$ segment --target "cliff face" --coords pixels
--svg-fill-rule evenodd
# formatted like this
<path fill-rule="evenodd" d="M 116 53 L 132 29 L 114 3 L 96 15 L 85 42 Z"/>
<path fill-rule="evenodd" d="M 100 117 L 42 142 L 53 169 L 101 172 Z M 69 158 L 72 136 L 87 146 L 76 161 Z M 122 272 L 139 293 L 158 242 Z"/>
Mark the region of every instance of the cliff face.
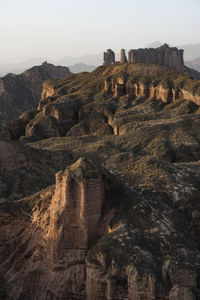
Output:
<path fill-rule="evenodd" d="M 184 69 L 183 50 L 179 50 L 176 48 L 171 48 L 166 44 L 158 48 L 154 49 L 153 48 L 147 49 L 130 50 L 129 53 L 129 60 L 128 58 L 129 63 L 140 63 L 142 62 L 153 63 L 167 66 L 179 72 L 184 72 Z"/>
<path fill-rule="evenodd" d="M 176 70 L 178 72 L 183 73 L 184 71 L 184 63 L 183 54 L 184 50 L 179 50 L 176 48 L 169 47 L 166 43 L 164 45 L 155 49 L 156 48 L 135 49 L 131 49 L 128 53 L 128 61 L 124 49 L 121 49 L 120 58 L 120 62 L 116 62 L 118 65 L 118 63 L 123 64 L 128 62 L 129 64 L 142 63 L 150 63 L 162 65 L 167 66 L 172 69 Z M 115 64 L 115 53 L 110 49 L 108 49 L 107 52 L 104 52 L 103 63 L 104 66 L 109 66 L 113 64 Z"/>
<path fill-rule="evenodd" d="M 46 299 L 51 296 L 54 299 L 62 299 L 66 294 L 66 299 L 70 299 L 77 294 L 81 299 L 85 298 L 84 288 L 86 279 L 85 275 L 86 271 L 85 259 L 91 242 L 106 232 L 106 213 L 102 218 L 103 206 L 105 206 L 104 185 L 103 173 L 97 165 L 84 159 L 80 159 L 64 171 L 61 171 L 56 174 L 56 184 L 54 192 L 48 191 L 43 194 L 44 203 L 35 206 L 32 211 L 31 218 L 21 215 L 19 211 L 10 215 L 6 212 L 6 205 L 4 201 L 1 204 L 2 213 L 0 217 L 1 227 L 0 237 L 1 241 L 0 258 L 1 271 L 3 272 L 3 277 L 6 282 L 6 290 L 9 296 L 17 299 L 20 297 L 27 297 L 30 299 Z M 12 167 L 17 168 L 13 163 Z M 66 293 L 70 293 L 68 298 Z M 108 215 L 107 220 L 111 219 Z"/>
<path fill-rule="evenodd" d="M 192 101 L 198 105 L 200 105 L 200 95 L 196 94 L 194 94 L 190 91 L 188 91 L 183 88 L 182 89 L 166 87 L 161 84 L 157 86 L 153 86 L 152 83 L 148 84 L 144 84 L 143 82 L 139 82 L 132 84 L 128 83 L 126 84 L 125 80 L 120 79 L 122 78 L 114 79 L 113 79 L 112 83 L 111 81 L 110 77 L 109 79 L 105 81 L 104 89 L 107 93 L 112 94 L 117 97 L 120 97 L 124 95 L 127 95 L 131 97 L 143 97 L 149 99 L 154 99 L 169 103 L 178 100 L 187 100 Z"/>
<path fill-rule="evenodd" d="M 75 249 L 86 252 L 91 242 L 97 234 L 98 225 L 101 218 L 103 205 L 104 191 L 102 177 L 100 171 L 94 166 L 85 162 L 82 158 L 68 170 L 56 174 L 56 188 L 54 197 L 50 207 L 51 216 L 50 217 L 50 223 L 48 237 L 50 253 L 55 254 L 51 259 L 52 263 L 56 262 L 57 264 L 61 261 L 61 267 L 66 264 L 68 253 Z"/>
<path fill-rule="evenodd" d="M 107 52 L 104 52 L 104 60 L 103 64 L 104 66 L 108 66 L 115 63 L 115 53 L 110 49 L 108 49 Z"/>
<path fill-rule="evenodd" d="M 26 71 L 19 75 L 9 74 L 4 77 L 0 79 L 0 123 L 4 123 L 10 119 L 14 119 L 18 118 L 20 114 L 27 110 L 32 110 L 36 108 L 41 95 L 42 89 L 42 84 L 45 80 L 50 79 L 61 78 L 71 74 L 67 67 L 56 66 L 49 64 L 45 62 L 40 66 L 36 66 Z"/>

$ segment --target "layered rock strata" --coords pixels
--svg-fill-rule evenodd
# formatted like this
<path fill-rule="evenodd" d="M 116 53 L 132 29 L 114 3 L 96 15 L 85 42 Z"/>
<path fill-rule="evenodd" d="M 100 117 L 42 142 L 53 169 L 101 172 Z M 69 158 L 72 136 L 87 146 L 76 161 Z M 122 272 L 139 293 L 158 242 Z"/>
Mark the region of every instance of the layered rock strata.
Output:
<path fill-rule="evenodd" d="M 149 63 L 153 63 L 167 66 L 179 72 L 184 72 L 183 50 L 179 50 L 176 48 L 171 48 L 166 44 L 164 44 L 164 45 L 156 49 L 146 49 L 130 50 L 128 56 L 128 62 L 131 63 L 144 62 Z"/>
<path fill-rule="evenodd" d="M 1 213 L 0 220 L 1 227 L 0 242 L 0 261 L 1 269 L 4 273 L 4 277 L 7 296 L 17 300 L 21 297 L 27 299 L 60 299 L 85 299 L 85 295 L 84 288 L 86 279 L 85 276 L 86 271 L 85 260 L 88 250 L 95 239 L 106 233 L 107 227 L 103 225 L 106 221 L 104 215 L 104 223 L 102 223 L 102 215 L 105 197 L 103 173 L 97 165 L 84 159 L 80 159 L 64 171 L 61 171 L 56 174 L 56 185 L 54 193 L 47 194 L 46 201 L 40 206 L 36 205 L 33 209 L 31 219 L 28 220 L 25 215 L 20 219 L 19 211 L 16 211 L 16 216 L 8 215 Z M 16 251 L 14 249 L 14 244 L 18 245 Z M 0 164 L 0 168 L 5 167 Z M 41 284 L 44 288 L 39 288 Z M 12 168 L 16 167 L 13 163 Z M 6 203 L 0 203 L 1 206 Z M 2 211 L 6 211 L 4 207 Z"/>
<path fill-rule="evenodd" d="M 60 80 L 44 82 L 42 95 L 37 110 L 27 112 L 18 119 L 8 122 L 6 126 L 1 129 L 0 136 L 3 138 L 17 139 L 26 137 L 29 138 L 33 137 L 39 139 L 43 138 L 69 136 L 76 136 L 88 134 L 100 135 L 105 134 L 111 134 L 119 132 L 119 126 L 114 124 L 118 117 L 116 112 L 123 107 L 122 102 L 126 101 L 126 107 L 131 106 L 131 103 L 139 98 L 149 100 L 161 100 L 164 104 L 174 103 L 178 101 L 188 100 L 200 106 L 200 91 L 199 82 L 192 79 L 189 75 L 178 73 L 164 66 L 160 66 L 156 64 L 124 64 L 113 65 L 107 68 L 99 67 L 92 73 L 84 73 L 71 76 Z M 124 130 L 120 129 L 121 135 Z"/>
<path fill-rule="evenodd" d="M 62 171 L 56 174 L 56 186 L 55 193 L 50 206 L 50 223 L 47 243 L 52 256 L 50 260 L 52 264 L 60 262 L 60 266 L 64 266 L 67 262 L 68 252 L 75 251 L 86 253 L 87 250 L 92 240 L 94 239 L 98 232 L 98 227 L 102 212 L 104 193 L 104 189 L 102 176 L 99 170 L 90 163 L 85 162 L 84 159 L 80 159 L 70 168 L 65 171 Z"/>
<path fill-rule="evenodd" d="M 126 82 L 126 80 L 122 78 L 112 78 L 110 77 L 105 80 L 104 85 L 104 89 L 108 95 L 113 95 L 116 97 L 120 97 L 124 95 L 127 95 L 131 97 L 143 97 L 147 99 L 155 99 L 160 100 L 167 103 L 173 102 L 177 100 L 186 100 L 193 101 L 195 104 L 200 105 L 200 96 L 184 89 L 184 88 L 180 89 L 176 88 L 164 87 L 161 83 L 157 86 L 153 86 L 152 84 L 145 84 L 141 82 L 132 83 Z"/>

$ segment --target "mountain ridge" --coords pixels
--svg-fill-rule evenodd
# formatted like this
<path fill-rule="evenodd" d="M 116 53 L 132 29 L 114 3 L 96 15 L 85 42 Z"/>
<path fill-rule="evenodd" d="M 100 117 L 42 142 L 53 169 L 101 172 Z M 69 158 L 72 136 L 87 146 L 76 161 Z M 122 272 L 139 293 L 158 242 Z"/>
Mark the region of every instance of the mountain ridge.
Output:
<path fill-rule="evenodd" d="M 43 61 L 47 60 L 54 64 L 58 64 L 66 66 L 72 66 L 79 63 L 88 65 L 97 66 L 101 65 L 102 63 L 102 55 L 99 53 L 100 54 L 83 55 L 79 57 L 75 57 L 67 56 L 57 60 L 41 58 L 33 58 L 24 62 L 17 64 L 17 68 L 15 64 L 9 64 L 9 68 L 7 64 L 0 64 L 0 76 L 5 75 L 10 72 L 15 73 L 19 73 L 32 66 L 33 65 L 37 64 L 41 64 Z M 200 57 L 200 44 L 186 44 L 184 45 L 178 45 L 179 48 L 183 48 L 185 51 L 185 60 L 186 62 Z M 159 47 L 163 44 L 157 40 L 156 42 L 148 44 L 146 48 L 155 48 Z M 84 71 L 88 71 L 86 67 Z M 119 57 L 119 53 L 118 52 L 117 57 Z"/>
<path fill-rule="evenodd" d="M 39 66 L 35 66 L 25 71 L 19 75 L 11 74 L 11 73 L 0 79 L 1 84 L 0 95 L 0 104 L 1 108 L 0 115 L 0 122 L 5 123 L 9 119 L 13 119 L 18 118 L 20 114 L 27 110 L 31 110 L 35 109 L 38 103 L 41 94 L 43 81 L 52 78 L 59 78 L 71 74 L 69 68 L 65 67 L 55 66 L 46 62 Z"/>

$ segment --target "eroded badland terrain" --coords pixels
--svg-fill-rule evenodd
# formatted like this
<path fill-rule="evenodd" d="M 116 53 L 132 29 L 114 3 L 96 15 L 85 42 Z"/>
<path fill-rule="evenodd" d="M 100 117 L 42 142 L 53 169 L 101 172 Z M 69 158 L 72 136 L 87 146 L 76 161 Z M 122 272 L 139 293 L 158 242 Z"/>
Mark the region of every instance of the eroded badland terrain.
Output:
<path fill-rule="evenodd" d="M 114 300 L 124 299 L 137 300 L 169 299 L 188 300 L 200 299 L 200 201 L 200 81 L 192 79 L 190 74 L 182 73 L 163 65 L 147 63 L 124 63 L 100 67 L 91 73 L 80 73 L 57 80 L 45 81 L 37 111 L 24 113 L 12 128 L 1 128 L 0 153 L 0 287 L 1 299 L 22 299 L 59 300 L 63 299 Z"/>

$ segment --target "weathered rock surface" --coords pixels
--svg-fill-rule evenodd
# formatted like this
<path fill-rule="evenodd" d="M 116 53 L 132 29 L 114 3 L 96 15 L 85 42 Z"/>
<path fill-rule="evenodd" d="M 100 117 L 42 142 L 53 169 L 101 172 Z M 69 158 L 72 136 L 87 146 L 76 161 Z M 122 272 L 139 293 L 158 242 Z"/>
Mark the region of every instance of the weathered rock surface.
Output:
<path fill-rule="evenodd" d="M 69 68 L 64 66 L 56 66 L 47 62 L 46 60 L 41 66 L 43 70 L 44 69 L 46 71 L 49 76 L 49 78 L 55 79 L 59 79 L 71 74 L 71 73 Z"/>
<path fill-rule="evenodd" d="M 115 63 L 115 53 L 110 49 L 108 49 L 107 52 L 104 52 L 104 60 L 103 64 L 104 66 L 108 66 Z"/>
<path fill-rule="evenodd" d="M 97 235 L 98 231 L 98 227 L 102 214 L 104 195 L 104 187 L 101 173 L 95 165 L 94 167 L 91 163 L 87 163 L 84 159 L 80 159 L 70 168 L 63 172 L 62 171 L 56 174 L 56 187 L 55 194 L 50 207 L 51 216 L 50 217 L 50 223 L 48 237 L 50 254 L 51 253 L 56 255 L 51 258 L 52 263 L 61 261 L 61 266 L 66 264 L 65 260 L 66 260 L 67 251 L 73 249 L 79 249 L 85 251 L 87 250 L 91 242 Z"/>
<path fill-rule="evenodd" d="M 119 112 L 128 109 L 127 114 L 132 115 L 131 110 L 138 111 L 134 109 L 132 103 L 138 99 L 147 99 L 152 101 L 156 100 L 165 103 L 175 103 L 178 101 L 188 100 L 193 102 L 198 105 L 200 104 L 199 86 L 199 82 L 194 80 L 185 74 L 179 74 L 167 67 L 150 64 L 139 65 L 124 64 L 110 66 L 107 70 L 101 67 L 90 73 L 82 73 L 71 76 L 63 80 L 54 81 L 50 80 L 44 82 L 42 95 L 38 107 L 38 112 L 27 122 L 27 117 L 24 122 L 22 117 L 18 122 L 14 121 L 14 127 L 17 133 L 12 134 L 13 129 L 11 122 L 8 128 L 11 136 L 18 137 L 21 129 L 21 136 L 25 135 L 29 137 L 46 138 L 53 136 L 76 136 L 88 134 L 100 135 L 105 134 L 122 134 L 127 131 L 127 127 L 124 123 L 122 127 L 119 123 L 123 118 L 123 122 L 127 123 L 124 117 L 121 117 Z M 144 68 L 142 73 L 140 68 Z M 98 77 L 98 83 L 95 81 Z"/>
<path fill-rule="evenodd" d="M 129 62 L 127 60 L 127 59 L 125 51 L 125 49 L 121 49 L 120 56 L 120 62 L 121 64 Z"/>
<path fill-rule="evenodd" d="M 170 47 L 166 44 L 164 44 L 164 45 L 155 49 L 156 48 L 135 49 L 131 49 L 128 53 L 128 61 L 126 57 L 125 50 L 123 49 L 121 50 L 120 55 L 120 63 L 123 64 L 128 62 L 129 64 L 142 63 L 150 63 L 168 66 L 169 67 L 179 72 L 183 73 L 188 68 L 184 68 L 184 61 L 183 56 L 184 50 Z M 104 52 L 103 63 L 104 66 L 108 66 L 115 63 L 115 53 L 110 49 L 108 49 L 107 52 Z M 195 71 L 193 71 L 194 75 Z"/>
<path fill-rule="evenodd" d="M 143 62 L 159 64 L 167 66 L 179 72 L 184 72 L 184 69 L 183 50 L 179 50 L 176 48 L 171 48 L 166 44 L 164 44 L 164 45 L 158 48 L 154 49 L 155 48 L 146 49 L 130 50 L 129 53 L 129 60 L 128 58 L 129 63 L 143 63 Z"/>
<path fill-rule="evenodd" d="M 21 297 L 32 299 L 46 299 L 48 296 L 57 299 L 71 299 L 79 295 L 81 299 L 85 298 L 84 288 L 85 284 L 85 275 L 86 269 L 85 260 L 88 249 L 93 241 L 107 232 L 107 228 L 106 215 L 102 215 L 107 205 L 105 202 L 106 198 L 105 194 L 106 190 L 105 186 L 107 173 L 103 172 L 97 165 L 84 159 L 80 159 L 75 163 L 68 167 L 65 171 L 61 171 L 56 174 L 56 186 L 53 195 L 51 190 L 43 193 L 41 197 L 46 201 L 43 203 L 39 203 L 33 207 L 31 218 L 24 213 L 21 217 L 17 207 L 10 215 L 6 212 L 6 205 L 4 201 L 2 204 L 2 212 L 0 218 L 1 227 L 0 236 L 0 262 L 6 284 L 8 296 L 17 299 Z M 107 219 L 110 220 L 109 213 Z"/>

